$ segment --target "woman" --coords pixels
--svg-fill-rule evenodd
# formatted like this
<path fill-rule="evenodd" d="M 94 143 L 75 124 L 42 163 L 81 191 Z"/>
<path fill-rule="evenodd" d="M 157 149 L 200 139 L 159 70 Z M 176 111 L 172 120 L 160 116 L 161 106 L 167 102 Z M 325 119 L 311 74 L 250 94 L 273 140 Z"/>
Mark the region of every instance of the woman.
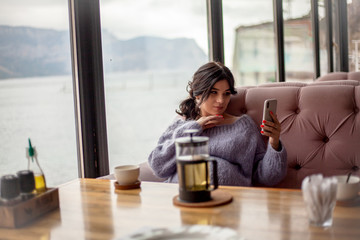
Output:
<path fill-rule="evenodd" d="M 161 136 L 156 147 L 151 153 L 148 159 L 149 164 L 157 176 L 167 178 L 167 182 L 177 182 L 175 151 L 175 138 L 187 136 L 184 131 L 190 129 L 199 129 L 198 135 L 209 136 L 209 154 L 218 161 L 218 179 L 220 185 L 251 186 L 255 184 L 275 185 L 283 179 L 286 173 L 286 152 L 280 141 L 281 126 L 275 114 L 271 113 L 274 122 L 263 121 L 260 126 L 264 131 L 259 132 L 258 128 L 250 117 L 246 115 L 236 117 L 225 113 L 232 94 L 236 94 L 233 75 L 227 67 L 218 62 L 210 62 L 198 68 L 193 77 L 193 81 L 188 84 L 189 97 L 181 103 L 177 112 L 182 118 L 173 122 Z M 266 147 L 261 134 L 269 137 L 268 147 Z"/>

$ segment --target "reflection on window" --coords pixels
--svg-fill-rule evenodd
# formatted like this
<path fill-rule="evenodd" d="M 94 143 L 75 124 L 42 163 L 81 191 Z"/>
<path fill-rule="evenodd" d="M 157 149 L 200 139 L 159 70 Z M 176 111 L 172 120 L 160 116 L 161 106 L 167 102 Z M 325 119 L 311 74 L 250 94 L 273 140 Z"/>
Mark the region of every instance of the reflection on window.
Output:
<path fill-rule="evenodd" d="M 324 75 L 329 72 L 328 66 L 327 39 L 327 32 L 326 27 L 327 29 L 326 20 L 326 12 L 325 8 L 324 1 L 320 1 L 318 2 L 319 20 L 319 27 L 320 55 L 320 75 Z"/>
<path fill-rule="evenodd" d="M 223 12 L 225 63 L 233 72 L 237 85 L 255 85 L 266 82 L 271 82 L 275 81 L 276 63 L 276 56 L 274 40 L 273 15 L 273 10 L 272 1 L 264 0 L 253 1 L 241 0 L 223 0 Z"/>
<path fill-rule="evenodd" d="M 347 6 L 348 14 L 348 24 L 349 46 L 349 54 L 350 58 L 349 65 L 349 71 L 360 71 L 360 31 L 359 27 L 360 17 L 359 13 L 360 11 L 360 0 L 350 0 L 352 1 L 348 1 L 348 8 Z"/>
<path fill-rule="evenodd" d="M 74 108 L 72 86 L 70 50 L 70 42 L 68 26 L 68 9 L 67 0 L 41 1 L 25 1 L 21 2 L 8 0 L 1 3 L 0 14 L 0 128 L 1 135 L 0 142 L 0 175 L 9 174 L 16 174 L 16 172 L 27 168 L 25 149 L 28 145 L 29 137 L 38 152 L 38 158 L 42 167 L 49 187 L 55 186 L 68 181 L 77 177 L 77 160 L 75 132 Z"/>
<path fill-rule="evenodd" d="M 159 137 L 165 129 L 176 116 L 175 112 L 181 100 L 187 97 L 186 87 L 194 72 L 203 64 L 208 61 L 207 52 L 207 34 L 206 1 L 183 0 L 180 4 L 173 4 L 173 1 L 153 0 L 125 1 L 116 1 L 102 0 L 101 7 L 103 57 L 105 73 L 106 105 L 110 173 L 115 165 L 144 162 L 156 144 Z"/>
<path fill-rule="evenodd" d="M 284 30 L 285 67 L 286 75 L 286 81 L 302 81 L 304 82 L 313 81 L 314 72 L 313 61 L 313 51 L 311 17 L 311 0 L 292 0 L 290 1 L 283 2 Z"/>

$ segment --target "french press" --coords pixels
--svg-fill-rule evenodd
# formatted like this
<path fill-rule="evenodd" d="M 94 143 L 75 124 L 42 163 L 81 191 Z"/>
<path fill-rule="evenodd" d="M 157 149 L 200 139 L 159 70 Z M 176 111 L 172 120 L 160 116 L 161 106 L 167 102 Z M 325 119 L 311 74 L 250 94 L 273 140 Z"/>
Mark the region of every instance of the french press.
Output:
<path fill-rule="evenodd" d="M 211 200 L 211 191 L 215 190 L 218 186 L 217 167 L 217 162 L 209 156 L 208 142 L 209 138 L 205 136 L 193 136 L 198 130 L 191 129 L 186 131 L 190 136 L 178 138 L 175 140 L 176 146 L 176 157 L 179 186 L 179 200 L 186 202 L 202 202 Z M 213 184 L 211 187 L 211 170 L 212 169 Z"/>

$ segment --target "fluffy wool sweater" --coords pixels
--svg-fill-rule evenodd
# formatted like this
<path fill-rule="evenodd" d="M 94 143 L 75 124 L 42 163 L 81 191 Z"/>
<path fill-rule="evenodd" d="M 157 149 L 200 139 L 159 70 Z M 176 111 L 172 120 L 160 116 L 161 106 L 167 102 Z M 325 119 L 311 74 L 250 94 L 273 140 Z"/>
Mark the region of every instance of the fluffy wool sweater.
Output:
<path fill-rule="evenodd" d="M 175 154 L 175 142 L 176 138 L 188 136 L 184 131 L 190 129 L 195 129 L 199 130 L 198 135 L 209 137 L 209 154 L 218 161 L 218 180 L 220 185 L 247 186 L 251 186 L 256 183 L 269 186 L 277 184 L 285 177 L 286 171 L 286 151 L 280 141 L 280 150 L 276 151 L 269 145 L 266 147 L 259 130 L 251 118 L 247 115 L 243 115 L 232 124 L 218 126 L 203 130 L 199 124 L 195 121 L 191 120 L 186 121 L 181 119 L 175 120 L 161 136 L 156 147 L 151 153 L 148 159 L 149 164 L 157 176 L 163 178 L 167 178 L 167 182 L 178 182 Z"/>

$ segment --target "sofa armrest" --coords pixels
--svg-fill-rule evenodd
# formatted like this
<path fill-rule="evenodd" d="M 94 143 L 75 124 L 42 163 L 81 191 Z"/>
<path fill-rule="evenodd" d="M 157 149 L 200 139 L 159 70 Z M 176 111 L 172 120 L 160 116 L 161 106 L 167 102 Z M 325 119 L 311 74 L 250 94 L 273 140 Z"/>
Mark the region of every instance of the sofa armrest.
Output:
<path fill-rule="evenodd" d="M 139 179 L 142 181 L 158 182 L 162 182 L 166 180 L 167 179 L 160 178 L 156 176 L 155 175 L 152 170 L 148 164 L 148 162 L 143 162 L 139 164 L 140 168 L 140 174 Z M 111 174 L 104 176 L 96 178 L 98 179 L 115 180 L 115 178 L 114 174 Z"/>
<path fill-rule="evenodd" d="M 152 170 L 148 164 L 148 162 L 143 162 L 139 164 L 140 168 L 140 177 L 139 177 L 141 181 L 159 182 L 162 182 L 166 180 L 167 179 L 160 178 L 155 175 Z"/>

